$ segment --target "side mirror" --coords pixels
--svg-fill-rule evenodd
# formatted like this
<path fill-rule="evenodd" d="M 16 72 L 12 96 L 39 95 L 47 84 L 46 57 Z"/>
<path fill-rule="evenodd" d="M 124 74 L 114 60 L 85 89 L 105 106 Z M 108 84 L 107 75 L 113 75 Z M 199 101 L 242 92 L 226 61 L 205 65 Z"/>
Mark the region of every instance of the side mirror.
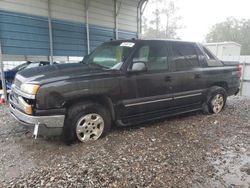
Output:
<path fill-rule="evenodd" d="M 131 70 L 129 71 L 132 72 L 142 72 L 147 70 L 147 68 L 144 62 L 134 62 Z"/>

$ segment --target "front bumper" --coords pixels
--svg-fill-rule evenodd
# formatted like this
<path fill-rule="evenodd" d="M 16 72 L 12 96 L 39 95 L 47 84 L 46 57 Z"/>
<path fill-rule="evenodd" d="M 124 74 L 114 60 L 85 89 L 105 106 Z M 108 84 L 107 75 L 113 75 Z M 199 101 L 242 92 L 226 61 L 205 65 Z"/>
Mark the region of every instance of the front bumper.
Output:
<path fill-rule="evenodd" d="M 14 104 L 10 102 L 10 110 L 11 114 L 19 123 L 23 125 L 29 129 L 29 131 L 34 132 L 34 128 L 36 124 L 39 124 L 38 135 L 50 136 L 54 136 L 61 135 L 62 133 L 64 123 L 65 115 L 44 116 L 34 116 L 28 115 L 22 112 L 17 108 L 16 108 Z"/>

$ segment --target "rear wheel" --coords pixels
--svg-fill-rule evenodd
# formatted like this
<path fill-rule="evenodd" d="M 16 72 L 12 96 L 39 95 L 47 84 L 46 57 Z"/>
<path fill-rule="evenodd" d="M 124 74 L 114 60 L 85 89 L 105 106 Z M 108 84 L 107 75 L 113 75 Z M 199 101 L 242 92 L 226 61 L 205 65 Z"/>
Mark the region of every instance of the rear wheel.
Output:
<path fill-rule="evenodd" d="M 71 107 L 70 108 L 66 117 L 64 126 L 63 135 L 64 141 L 68 144 L 70 144 L 77 140 L 81 142 L 87 142 L 96 140 L 103 136 L 110 130 L 111 124 L 111 120 L 109 111 L 103 106 L 99 104 L 91 102 L 86 102 L 78 104 L 77 104 Z"/>
<path fill-rule="evenodd" d="M 215 97 L 214 95 L 211 101 L 211 110 L 213 113 L 217 113 L 221 112 L 221 111 L 223 108 L 225 103 L 225 99 L 223 94 L 218 93 L 217 95 L 216 93 Z"/>
<path fill-rule="evenodd" d="M 215 86 L 217 87 L 212 87 L 210 91 L 207 96 L 207 100 L 205 101 L 203 105 L 203 109 L 204 113 L 209 114 L 216 114 L 220 113 L 223 109 L 225 105 L 227 99 L 227 95 L 225 89 L 221 87 L 219 87 Z"/>

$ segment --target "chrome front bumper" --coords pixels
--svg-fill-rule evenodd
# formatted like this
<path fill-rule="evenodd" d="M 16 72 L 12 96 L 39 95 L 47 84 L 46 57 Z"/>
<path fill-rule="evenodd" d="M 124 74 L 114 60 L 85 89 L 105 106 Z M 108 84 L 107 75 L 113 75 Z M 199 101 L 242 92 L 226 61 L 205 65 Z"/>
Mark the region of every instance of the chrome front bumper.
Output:
<path fill-rule="evenodd" d="M 38 134 L 41 135 L 46 135 L 50 136 L 59 135 L 63 132 L 62 131 L 64 124 L 65 115 L 47 116 L 34 116 L 28 115 L 22 112 L 16 108 L 10 102 L 10 107 L 11 115 L 21 124 L 26 126 L 31 131 L 33 131 L 36 124 L 39 124 L 39 129 Z"/>

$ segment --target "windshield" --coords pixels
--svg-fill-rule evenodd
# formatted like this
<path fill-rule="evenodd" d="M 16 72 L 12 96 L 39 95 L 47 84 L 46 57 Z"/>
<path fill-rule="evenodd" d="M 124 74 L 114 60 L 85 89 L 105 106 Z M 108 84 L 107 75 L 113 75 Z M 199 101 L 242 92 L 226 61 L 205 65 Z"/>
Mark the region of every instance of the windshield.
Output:
<path fill-rule="evenodd" d="M 25 68 L 27 69 L 37 67 L 39 67 L 40 62 L 39 64 L 39 62 L 34 62 L 30 64 Z"/>
<path fill-rule="evenodd" d="M 98 66 L 109 69 L 120 69 L 121 66 L 128 56 L 135 44 L 136 43 L 130 42 L 111 42 L 109 43 L 105 43 L 97 48 L 97 49 L 86 58 L 85 58 L 83 62 L 89 64 L 97 65 Z"/>

